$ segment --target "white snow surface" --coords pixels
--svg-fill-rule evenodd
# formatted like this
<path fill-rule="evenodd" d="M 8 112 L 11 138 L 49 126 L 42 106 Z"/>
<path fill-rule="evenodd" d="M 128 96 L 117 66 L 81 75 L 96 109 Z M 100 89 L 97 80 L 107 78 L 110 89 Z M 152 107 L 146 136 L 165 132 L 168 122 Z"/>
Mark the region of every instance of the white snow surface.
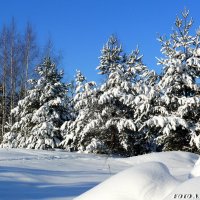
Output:
<path fill-rule="evenodd" d="M 190 174 L 190 176 L 191 178 L 200 176 L 200 157 L 195 164 Z"/>
<path fill-rule="evenodd" d="M 127 158 L 108 157 L 103 155 L 72 153 L 61 151 L 28 150 L 26 149 L 0 149 L 0 200 L 7 200 L 70 200 L 124 200 L 165 200 L 174 199 L 174 194 L 190 194 L 200 198 L 200 177 L 198 173 L 199 163 L 199 155 L 183 152 L 166 152 L 149 154 Z"/>

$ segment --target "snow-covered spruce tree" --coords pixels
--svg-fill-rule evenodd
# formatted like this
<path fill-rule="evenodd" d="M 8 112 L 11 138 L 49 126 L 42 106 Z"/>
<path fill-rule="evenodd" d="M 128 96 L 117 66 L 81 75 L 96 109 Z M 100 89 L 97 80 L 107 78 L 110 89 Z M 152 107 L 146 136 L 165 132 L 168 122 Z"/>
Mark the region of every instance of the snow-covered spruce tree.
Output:
<path fill-rule="evenodd" d="M 11 126 L 9 131 L 4 135 L 3 141 L 1 145 L 2 147 L 19 148 L 44 149 L 56 148 L 59 144 L 62 139 L 60 132 L 60 127 L 66 120 L 70 119 L 70 113 L 67 107 L 68 99 L 66 94 L 67 90 L 67 86 L 61 82 L 63 72 L 58 72 L 55 64 L 51 62 L 50 58 L 46 58 L 43 64 L 40 65 L 35 69 L 39 76 L 39 80 L 32 80 L 28 81 L 32 84 L 32 89 L 28 90 L 26 97 L 18 102 L 18 106 L 14 108 L 11 112 L 15 119 L 15 123 Z"/>
<path fill-rule="evenodd" d="M 160 96 L 154 104 L 154 115 L 146 122 L 147 134 L 148 138 L 153 136 L 157 145 L 157 150 L 179 150 L 196 151 L 200 150 L 199 122 L 200 112 L 200 102 L 199 95 L 200 89 L 197 83 L 197 79 L 200 75 L 200 44 L 199 40 L 200 34 L 198 30 L 195 36 L 191 36 L 189 33 L 191 27 L 193 23 L 192 19 L 188 21 L 188 16 L 189 12 L 185 10 L 182 14 L 182 18 L 177 17 L 175 24 L 175 30 L 168 40 L 160 36 L 159 40 L 162 46 L 161 52 L 166 56 L 158 61 L 163 67 L 163 72 L 157 88 L 160 92 Z"/>
<path fill-rule="evenodd" d="M 96 83 L 92 81 L 93 82 L 87 82 L 86 78 L 85 78 L 79 70 L 77 70 L 76 77 L 75 76 L 76 86 L 76 94 L 74 97 L 74 102 L 73 100 L 74 108 L 76 113 L 76 117 L 75 120 L 65 121 L 61 128 L 61 132 L 63 136 L 64 140 L 61 142 L 60 147 L 68 150 L 69 151 L 82 151 L 95 152 L 97 153 L 100 149 L 98 150 L 94 147 L 98 145 L 100 146 L 100 142 L 88 136 L 85 139 L 83 130 L 86 125 L 94 118 L 96 112 L 93 110 L 96 109 L 97 96 Z"/>

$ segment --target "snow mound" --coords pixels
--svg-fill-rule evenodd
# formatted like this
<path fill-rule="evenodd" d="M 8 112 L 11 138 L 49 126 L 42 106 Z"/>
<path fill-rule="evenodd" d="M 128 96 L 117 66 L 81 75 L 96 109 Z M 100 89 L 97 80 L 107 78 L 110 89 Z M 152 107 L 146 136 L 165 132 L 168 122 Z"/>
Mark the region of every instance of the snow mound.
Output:
<path fill-rule="evenodd" d="M 181 199 L 192 199 L 192 200 L 196 199 L 200 199 L 200 177 L 196 177 L 198 178 L 193 178 L 186 181 L 181 184 L 174 190 L 173 191 L 170 195 L 165 198 L 164 200 Z"/>
<path fill-rule="evenodd" d="M 123 171 L 113 176 L 104 182 L 100 184 L 94 188 L 75 199 L 76 200 L 134 200 L 161 200 L 171 193 L 175 187 L 179 184 L 179 181 L 174 178 L 170 173 L 166 165 L 162 163 L 158 162 L 145 162 L 147 163 L 140 164 Z"/>
<path fill-rule="evenodd" d="M 194 167 L 191 172 L 189 176 L 190 178 L 191 176 L 191 178 L 200 176 L 200 157 L 195 164 Z"/>
<path fill-rule="evenodd" d="M 168 152 L 159 152 L 141 155 L 127 158 L 123 159 L 125 158 L 119 159 L 123 162 L 133 165 L 140 164 L 142 163 L 155 161 L 156 162 L 160 162 L 167 166 L 169 169 L 174 170 L 174 168 L 178 168 L 180 170 L 181 166 L 182 167 L 186 168 L 187 166 L 191 171 L 191 166 L 192 168 L 197 160 L 198 160 L 199 156 L 196 154 L 187 152 L 177 151 L 170 151 Z"/>

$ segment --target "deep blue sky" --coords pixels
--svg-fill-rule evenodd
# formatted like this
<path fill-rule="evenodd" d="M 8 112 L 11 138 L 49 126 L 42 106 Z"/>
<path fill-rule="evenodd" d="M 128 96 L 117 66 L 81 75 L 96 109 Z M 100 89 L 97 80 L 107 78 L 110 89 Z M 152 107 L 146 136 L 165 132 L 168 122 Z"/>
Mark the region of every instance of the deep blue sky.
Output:
<path fill-rule="evenodd" d="M 55 47 L 58 51 L 62 51 L 63 58 L 62 65 L 66 74 L 65 78 L 69 79 L 73 77 L 76 69 L 80 69 L 85 74 L 88 79 L 97 81 L 101 80 L 101 76 L 97 74 L 95 69 L 99 62 L 100 51 L 111 34 L 117 35 L 123 45 L 125 51 L 129 52 L 138 45 L 144 57 L 144 62 L 150 68 L 158 70 L 155 57 L 160 57 L 160 47 L 159 43 L 156 39 L 158 33 L 162 34 L 170 35 L 177 14 L 179 15 L 182 10 L 186 7 L 195 21 L 194 30 L 200 25 L 200 0 L 0 0 L 0 27 L 4 23 L 10 23 L 12 17 L 16 17 L 15 18 L 20 30 L 24 28 L 27 21 L 31 22 L 36 30 L 39 43 L 43 45 L 50 36 L 54 43 Z"/>

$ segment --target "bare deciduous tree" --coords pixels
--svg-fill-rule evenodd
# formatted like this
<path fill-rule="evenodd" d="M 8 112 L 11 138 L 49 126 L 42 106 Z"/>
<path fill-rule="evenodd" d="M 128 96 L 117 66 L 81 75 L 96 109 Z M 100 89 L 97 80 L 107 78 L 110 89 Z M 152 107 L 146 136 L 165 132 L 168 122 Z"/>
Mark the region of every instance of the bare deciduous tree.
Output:
<path fill-rule="evenodd" d="M 9 26 L 4 25 L 1 31 L 0 36 L 0 78 L 1 76 L 0 85 L 0 104 L 2 112 L 0 114 L 0 120 L 1 134 L 0 141 L 5 132 L 5 125 L 8 120 L 9 115 L 10 117 L 9 122 L 11 126 L 13 123 L 13 118 L 9 114 L 11 110 L 15 107 L 19 99 L 23 98 L 26 94 L 27 87 L 27 81 L 30 77 L 31 71 L 32 70 L 36 60 L 38 57 L 39 48 L 36 42 L 36 35 L 30 23 L 27 23 L 26 29 L 23 34 L 18 32 L 16 23 L 14 17 Z"/>

